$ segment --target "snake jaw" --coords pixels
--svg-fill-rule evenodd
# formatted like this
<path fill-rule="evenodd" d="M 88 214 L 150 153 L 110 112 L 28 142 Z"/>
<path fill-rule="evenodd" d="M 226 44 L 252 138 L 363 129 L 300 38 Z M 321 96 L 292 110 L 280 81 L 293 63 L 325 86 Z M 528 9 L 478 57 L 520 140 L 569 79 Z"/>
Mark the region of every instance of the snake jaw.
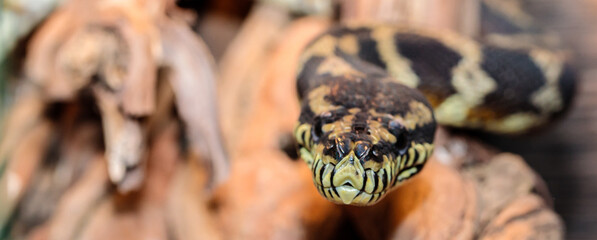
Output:
<path fill-rule="evenodd" d="M 356 135 L 350 132 L 339 133 L 333 136 L 324 135 L 315 142 L 310 136 L 312 125 L 303 124 L 296 128 L 295 135 L 301 147 L 299 151 L 302 159 L 307 163 L 312 173 L 313 181 L 320 194 L 330 201 L 339 204 L 362 206 L 373 205 L 379 201 L 390 191 L 415 175 L 420 171 L 433 150 L 433 145 L 425 142 L 421 143 L 412 141 L 402 144 L 406 147 L 404 151 L 397 147 L 399 139 L 392 140 L 391 138 L 377 140 L 375 145 L 371 135 Z M 379 132 L 381 128 L 376 127 L 371 130 Z"/>
<path fill-rule="evenodd" d="M 332 180 L 333 186 L 344 186 L 348 185 L 356 189 L 362 189 L 364 184 L 365 171 L 359 160 L 355 155 L 353 151 L 352 151 L 338 163 L 335 169 L 335 173 Z"/>
<path fill-rule="evenodd" d="M 339 194 L 340 200 L 341 198 L 342 203 L 347 204 L 351 204 L 354 199 L 361 191 L 349 186 L 340 186 L 336 188 L 336 190 Z"/>
<path fill-rule="evenodd" d="M 308 166 L 311 167 L 312 167 L 313 161 L 314 161 L 313 156 L 306 148 L 300 148 L 299 152 L 300 154 L 301 159 L 303 159 Z"/>
<path fill-rule="evenodd" d="M 380 201 L 385 196 L 387 191 L 383 191 L 378 193 L 369 193 L 365 191 L 361 191 L 350 186 L 325 187 L 315 184 L 320 194 L 325 197 L 330 201 L 337 204 L 341 204 L 359 206 L 367 206 L 372 205 Z"/>
<path fill-rule="evenodd" d="M 304 160 L 312 163 L 311 168 L 314 183 L 320 194 L 330 201 L 339 204 L 361 206 L 365 206 L 374 204 L 383 198 L 385 194 L 392 188 L 392 183 L 396 177 L 394 177 L 396 164 L 392 164 L 389 157 L 384 158 L 385 163 L 379 164 L 377 168 L 364 168 L 363 161 L 357 157 L 355 151 L 352 150 L 338 162 L 329 162 L 319 153 L 312 153 L 305 149 L 302 151 Z M 313 158 L 314 154 L 317 157 Z"/>

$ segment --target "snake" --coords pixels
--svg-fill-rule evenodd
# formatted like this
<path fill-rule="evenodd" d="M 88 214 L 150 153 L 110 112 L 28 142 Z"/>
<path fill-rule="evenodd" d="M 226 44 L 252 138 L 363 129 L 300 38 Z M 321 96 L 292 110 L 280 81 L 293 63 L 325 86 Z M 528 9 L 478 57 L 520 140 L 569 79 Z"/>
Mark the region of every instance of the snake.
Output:
<path fill-rule="evenodd" d="M 433 31 L 405 26 L 382 24 L 340 24 L 332 27 L 309 43 L 302 53 L 296 77 L 297 92 L 300 100 L 301 112 L 293 134 L 296 141 L 298 153 L 310 169 L 313 182 L 321 196 L 336 204 L 366 206 L 376 204 L 389 193 L 422 171 L 434 148 L 433 139 L 438 125 L 506 135 L 521 134 L 543 127 L 565 112 L 572 100 L 575 88 L 575 74 L 565 58 L 553 51 L 541 47 L 515 48 L 489 43 L 445 31 Z"/>

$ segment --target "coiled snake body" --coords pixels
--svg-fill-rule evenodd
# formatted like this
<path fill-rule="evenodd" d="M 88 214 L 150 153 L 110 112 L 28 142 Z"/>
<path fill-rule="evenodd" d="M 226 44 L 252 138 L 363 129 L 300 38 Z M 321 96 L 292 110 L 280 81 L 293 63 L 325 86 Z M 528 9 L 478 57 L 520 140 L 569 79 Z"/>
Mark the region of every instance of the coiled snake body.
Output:
<path fill-rule="evenodd" d="M 543 125 L 564 111 L 571 101 L 574 85 L 574 75 L 558 55 L 542 49 L 511 49 L 487 45 L 450 33 L 437 34 L 418 30 L 381 25 L 371 26 L 336 26 L 313 41 L 304 51 L 299 69 L 297 84 L 302 110 L 294 133 L 301 157 L 311 168 L 315 185 L 322 196 L 335 203 L 357 205 L 371 205 L 383 198 L 386 193 L 420 172 L 432 151 L 436 122 L 443 125 L 481 130 L 497 133 L 520 133 Z"/>

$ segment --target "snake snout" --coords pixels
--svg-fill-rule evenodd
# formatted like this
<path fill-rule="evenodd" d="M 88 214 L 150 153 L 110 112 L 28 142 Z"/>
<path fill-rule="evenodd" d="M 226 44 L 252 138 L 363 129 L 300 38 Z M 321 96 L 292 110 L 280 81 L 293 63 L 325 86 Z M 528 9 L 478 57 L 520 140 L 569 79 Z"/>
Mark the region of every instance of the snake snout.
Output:
<path fill-rule="evenodd" d="M 362 186 L 362 182 L 359 182 L 359 179 L 353 178 L 344 178 L 340 185 L 336 185 L 339 186 L 346 186 L 355 188 L 360 189 Z"/>
<path fill-rule="evenodd" d="M 334 186 L 348 186 L 352 187 L 356 189 L 362 189 L 364 181 L 365 172 L 363 167 L 358 159 L 352 150 L 348 155 L 339 162 L 332 180 Z"/>

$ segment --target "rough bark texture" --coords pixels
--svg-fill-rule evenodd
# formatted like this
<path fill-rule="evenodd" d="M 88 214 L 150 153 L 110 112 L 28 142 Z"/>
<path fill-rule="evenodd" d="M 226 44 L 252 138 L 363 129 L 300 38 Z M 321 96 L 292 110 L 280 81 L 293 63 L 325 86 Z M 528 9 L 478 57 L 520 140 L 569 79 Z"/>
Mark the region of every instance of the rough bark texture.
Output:
<path fill-rule="evenodd" d="M 155 114 L 156 92 L 159 70 L 167 70 L 169 75 L 168 80 L 176 93 L 176 104 L 181 117 L 188 129 L 190 149 L 212 164 L 214 183 L 224 180 L 227 173 L 226 158 L 219 133 L 215 97 L 215 79 L 213 61 L 204 45 L 182 20 L 186 15 L 167 1 L 149 1 L 135 0 L 111 2 L 103 1 L 72 0 L 68 2 L 49 17 L 31 39 L 23 73 L 27 80 L 37 84 L 35 91 L 48 103 L 59 101 L 73 101 L 82 91 L 92 88 L 102 116 L 110 179 L 119 184 L 121 192 L 135 189 L 143 172 L 132 171 L 131 175 L 127 171 L 143 163 L 144 142 L 146 138 L 142 120 Z M 168 17 L 167 13 L 177 17 Z"/>
<path fill-rule="evenodd" d="M 345 22 L 382 22 L 437 29 L 450 29 L 469 36 L 477 36 L 479 29 L 479 7 L 480 0 L 346 0 L 341 6 L 341 20 Z"/>
<path fill-rule="evenodd" d="M 421 173 L 373 207 L 346 207 L 332 204 L 319 195 L 312 183 L 310 171 L 300 159 L 291 159 L 283 150 L 300 111 L 295 89 L 295 73 L 299 54 L 308 41 L 331 25 L 329 18 L 308 17 L 293 21 L 285 9 L 262 5 L 256 6 L 223 57 L 220 68 L 220 115 L 231 159 L 231 172 L 227 175 L 227 164 L 218 131 L 212 64 L 201 41 L 188 29 L 186 13 L 163 1 L 103 1 L 73 0 L 50 16 L 31 40 L 24 73 L 36 86 L 27 86 L 20 94 L 6 124 L 7 128 L 0 148 L 0 238 L 21 239 L 405 239 L 561 239 L 564 231 L 562 221 L 551 209 L 551 200 L 542 181 L 520 156 L 509 153 L 501 153 L 470 138 L 453 134 L 443 129 L 437 132 L 435 153 Z M 444 17 L 439 10 L 421 11 L 415 1 L 410 1 L 412 13 L 406 23 L 415 22 L 460 30 L 472 35 L 477 31 L 474 25 L 461 25 L 472 16 L 462 16 L 458 9 L 450 8 Z M 343 20 L 397 17 L 382 2 L 347 1 Z M 114 152 L 128 156 L 111 164 L 110 146 L 118 147 L 118 136 L 124 134 L 127 144 L 134 137 L 143 139 L 137 162 L 130 162 L 130 151 Z M 229 177 L 212 198 L 204 188 Z M 125 172 L 109 175 L 113 164 L 123 164 Z M 196 159 L 213 160 L 207 168 Z M 461 0 L 474 6 L 474 1 Z"/>
<path fill-rule="evenodd" d="M 25 238 L 40 239 L 101 239 L 112 238 L 137 239 L 179 237 L 214 239 L 219 235 L 207 205 L 210 190 L 226 179 L 228 172 L 227 158 L 219 131 L 215 94 L 215 71 L 213 61 L 202 41 L 185 21 L 191 15 L 179 9 L 170 1 L 146 1 L 140 0 L 106 1 L 72 0 L 66 2 L 48 17 L 33 34 L 27 45 L 21 84 L 15 103 L 8 116 L 0 145 L 0 238 L 19 239 Z M 179 214 L 181 204 L 195 211 Z M 186 222 L 201 224 L 202 231 L 198 231 Z M 190 199 L 189 193 L 197 194 Z"/>

